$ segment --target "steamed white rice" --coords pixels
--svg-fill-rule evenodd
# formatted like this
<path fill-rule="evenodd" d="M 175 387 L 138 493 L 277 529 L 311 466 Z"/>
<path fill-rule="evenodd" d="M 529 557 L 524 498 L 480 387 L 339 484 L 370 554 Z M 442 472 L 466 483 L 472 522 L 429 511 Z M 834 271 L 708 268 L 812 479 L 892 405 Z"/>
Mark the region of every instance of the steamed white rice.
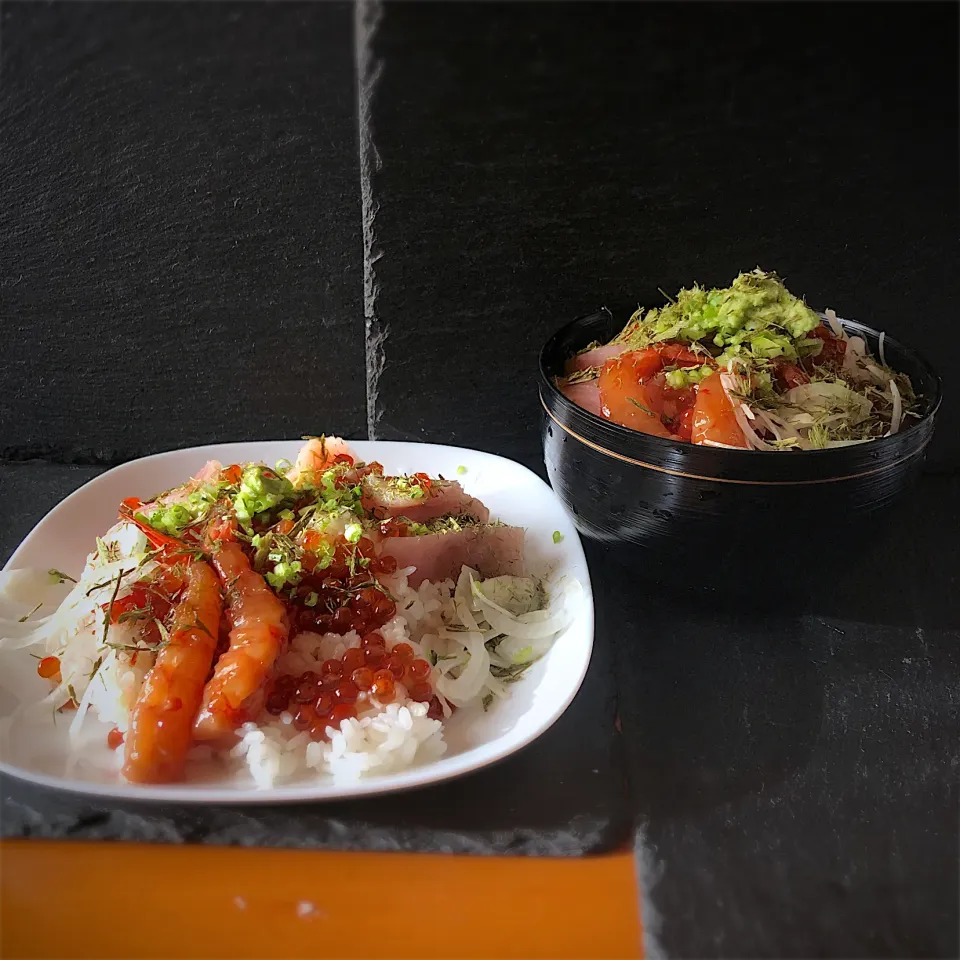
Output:
<path fill-rule="evenodd" d="M 241 740 L 229 752 L 228 759 L 235 764 L 241 760 L 256 785 L 264 790 L 280 782 L 318 774 L 332 776 L 335 781 L 352 781 L 393 772 L 438 759 L 446 750 L 441 722 L 427 717 L 428 705 L 409 699 L 402 683 L 397 683 L 395 701 L 385 705 L 363 691 L 357 701 L 357 717 L 342 721 L 338 729 L 327 727 L 329 741 L 314 741 L 307 732 L 296 729 L 287 711 L 276 718 L 265 716 L 257 723 L 247 723 L 240 728 Z M 443 618 L 454 619 L 453 582 L 423 583 L 416 589 L 409 587 L 408 576 L 414 569 L 408 567 L 383 580 L 384 586 L 397 600 L 398 614 L 379 629 L 389 650 L 402 641 L 409 644 L 419 658 L 426 654 L 424 645 L 443 624 Z M 324 660 L 341 658 L 348 648 L 360 646 L 360 636 L 353 630 L 344 635 L 303 631 L 294 636 L 278 663 L 278 673 L 296 675 L 310 671 L 318 673 Z M 190 754 L 192 759 L 208 760 L 209 748 L 198 747 Z"/>

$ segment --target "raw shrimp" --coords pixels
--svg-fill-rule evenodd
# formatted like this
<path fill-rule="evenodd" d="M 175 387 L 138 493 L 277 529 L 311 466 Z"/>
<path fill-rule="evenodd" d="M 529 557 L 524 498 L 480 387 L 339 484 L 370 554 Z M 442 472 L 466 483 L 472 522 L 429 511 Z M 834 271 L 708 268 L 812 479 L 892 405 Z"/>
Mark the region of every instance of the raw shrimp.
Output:
<path fill-rule="evenodd" d="M 337 437 L 311 438 L 300 450 L 295 463 L 286 476 L 294 486 L 299 486 L 330 467 L 337 456 L 345 455 L 356 461 L 356 455 L 345 441 Z"/>
<path fill-rule="evenodd" d="M 159 783 L 173 781 L 180 777 L 192 739 L 192 731 L 215 652 L 221 615 L 220 587 L 214 572 L 204 561 L 194 561 L 188 566 L 184 591 L 175 609 L 168 643 L 161 647 L 154 665 L 147 676 L 132 712 L 126 743 L 123 776 L 129 781 L 141 783 Z"/>
<path fill-rule="evenodd" d="M 227 615 L 231 624 L 229 649 L 219 657 L 212 677 L 203 691 L 203 702 L 194 727 L 194 738 L 203 741 L 228 740 L 233 731 L 243 723 L 256 718 L 262 706 L 265 685 L 275 661 L 285 648 L 289 633 L 285 607 L 260 575 L 253 570 L 247 557 L 236 542 L 221 541 L 213 549 L 211 559 L 224 585 L 227 601 Z"/>

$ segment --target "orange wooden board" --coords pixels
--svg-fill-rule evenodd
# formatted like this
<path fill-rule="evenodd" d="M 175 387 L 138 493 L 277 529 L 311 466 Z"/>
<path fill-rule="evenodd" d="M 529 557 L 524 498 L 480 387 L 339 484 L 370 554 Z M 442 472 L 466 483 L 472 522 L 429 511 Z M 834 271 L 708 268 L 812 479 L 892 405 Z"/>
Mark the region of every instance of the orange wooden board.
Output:
<path fill-rule="evenodd" d="M 14 840 L 0 842 L 0 953 L 1 957 L 116 958 L 292 958 L 296 957 L 459 958 L 640 958 L 641 936 L 633 855 L 629 852 L 585 859 L 475 858 L 419 854 L 385 854 Z"/>

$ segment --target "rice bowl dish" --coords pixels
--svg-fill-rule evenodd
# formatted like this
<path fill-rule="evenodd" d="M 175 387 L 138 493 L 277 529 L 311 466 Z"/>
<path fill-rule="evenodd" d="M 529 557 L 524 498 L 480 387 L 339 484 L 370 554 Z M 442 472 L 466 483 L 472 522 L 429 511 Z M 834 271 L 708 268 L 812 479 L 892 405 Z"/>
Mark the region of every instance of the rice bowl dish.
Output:
<path fill-rule="evenodd" d="M 447 722 L 458 711 L 495 711 L 583 606 L 583 586 L 575 579 L 526 577 L 523 530 L 490 520 L 485 507 L 455 482 L 436 477 L 385 477 L 334 439 L 314 438 L 292 464 L 209 464 L 182 486 L 145 501 L 124 502 L 119 522 L 101 535 L 77 580 L 53 569 L 9 570 L 2 575 L 2 646 L 5 657 L 29 658 L 47 687 L 43 699 L 23 702 L 3 719 L 3 743 L 41 717 L 69 730 L 71 776 L 86 778 L 89 764 L 126 783 L 210 782 L 233 776 L 264 789 L 306 778 L 348 783 L 429 764 L 445 755 Z M 7 695 L 20 682 L 3 672 Z M 211 624 L 217 601 L 222 605 L 216 627 Z"/>

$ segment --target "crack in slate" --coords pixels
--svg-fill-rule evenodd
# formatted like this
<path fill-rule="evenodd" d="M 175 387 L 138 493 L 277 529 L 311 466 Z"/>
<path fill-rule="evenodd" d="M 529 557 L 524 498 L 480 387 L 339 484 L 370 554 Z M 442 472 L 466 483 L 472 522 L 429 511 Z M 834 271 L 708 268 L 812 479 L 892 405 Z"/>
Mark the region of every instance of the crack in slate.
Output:
<path fill-rule="evenodd" d="M 382 17 L 381 0 L 360 0 L 355 7 L 355 55 L 358 79 L 358 124 L 360 164 L 362 231 L 364 252 L 363 273 L 363 292 L 365 335 L 366 403 L 368 440 L 375 440 L 379 418 L 378 399 L 379 380 L 385 361 L 384 345 L 389 331 L 377 316 L 376 309 L 379 288 L 374 266 L 383 254 L 376 242 L 375 221 L 379 206 L 373 194 L 373 177 L 382 165 L 374 140 L 371 115 L 373 98 L 382 70 L 383 63 L 376 59 L 372 49 L 372 41 Z"/>
<path fill-rule="evenodd" d="M 664 864 L 658 861 L 655 850 L 648 845 L 643 827 L 638 825 L 634 841 L 634 853 L 637 876 L 637 886 L 640 897 L 640 913 L 642 925 L 643 953 L 646 960 L 664 960 L 667 955 L 661 942 L 662 918 L 652 900 L 652 893 L 661 878 L 665 868 Z"/>

